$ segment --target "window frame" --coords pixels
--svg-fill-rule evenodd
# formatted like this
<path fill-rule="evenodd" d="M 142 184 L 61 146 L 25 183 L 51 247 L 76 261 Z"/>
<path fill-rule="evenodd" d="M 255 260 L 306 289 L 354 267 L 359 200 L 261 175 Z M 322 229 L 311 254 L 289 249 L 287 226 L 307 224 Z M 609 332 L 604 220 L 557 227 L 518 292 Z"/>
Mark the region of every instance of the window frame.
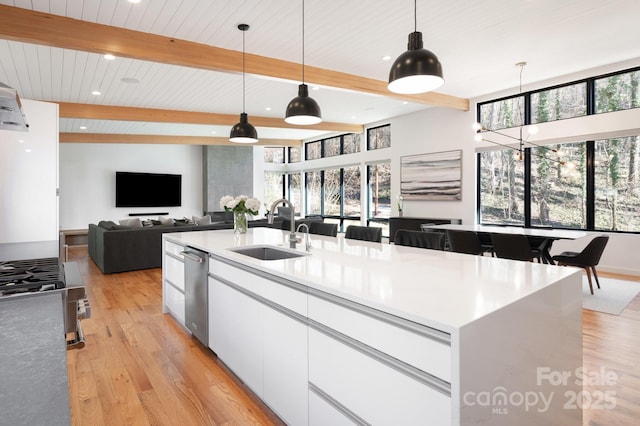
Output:
<path fill-rule="evenodd" d="M 586 83 L 586 114 L 578 117 L 590 116 L 605 113 L 622 111 L 626 109 L 598 113 L 595 109 L 597 101 L 596 97 L 595 82 L 598 80 L 624 74 L 640 71 L 640 66 L 630 68 L 555 85 L 513 95 L 477 103 L 476 108 L 476 118 L 480 123 L 481 111 L 481 106 L 507 99 L 525 96 L 525 109 L 524 126 L 531 124 L 531 94 L 551 90 L 582 83 Z M 615 233 L 640 234 L 640 228 L 636 231 L 620 231 L 595 228 L 595 194 L 597 189 L 595 185 L 595 140 L 590 139 L 583 141 L 574 141 L 574 143 L 582 142 L 586 144 L 586 177 L 586 228 L 574 228 L 558 227 L 552 229 L 579 229 L 587 231 Z M 524 228 L 545 228 L 538 226 L 531 225 L 531 148 L 524 148 L 525 172 L 525 219 Z M 481 217 L 482 206 L 481 201 L 481 151 L 477 151 L 476 156 L 476 223 L 482 224 Z M 640 135 L 610 135 L 606 140 L 632 136 L 640 136 Z M 559 121 L 576 117 L 569 117 L 554 121 Z M 629 108 L 634 110 L 639 107 Z"/>

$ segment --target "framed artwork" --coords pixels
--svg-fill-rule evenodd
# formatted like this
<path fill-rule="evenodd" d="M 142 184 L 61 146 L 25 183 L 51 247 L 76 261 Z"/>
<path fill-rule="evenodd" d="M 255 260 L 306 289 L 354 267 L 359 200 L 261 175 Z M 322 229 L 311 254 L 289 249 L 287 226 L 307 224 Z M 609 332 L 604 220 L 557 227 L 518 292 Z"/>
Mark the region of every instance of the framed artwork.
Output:
<path fill-rule="evenodd" d="M 438 201 L 461 200 L 461 182 L 462 150 L 439 152 L 405 156 L 401 157 L 401 193 L 406 200 L 427 200 Z"/>

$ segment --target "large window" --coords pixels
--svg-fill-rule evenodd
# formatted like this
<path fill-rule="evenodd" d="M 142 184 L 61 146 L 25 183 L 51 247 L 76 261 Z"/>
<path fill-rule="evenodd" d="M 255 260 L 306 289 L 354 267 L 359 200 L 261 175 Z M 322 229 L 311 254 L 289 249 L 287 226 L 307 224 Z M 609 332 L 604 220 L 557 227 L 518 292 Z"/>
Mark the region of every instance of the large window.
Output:
<path fill-rule="evenodd" d="M 367 129 L 367 149 L 372 150 L 384 148 L 387 148 L 391 146 L 391 135 L 390 124 L 381 126 Z"/>
<path fill-rule="evenodd" d="M 640 189 L 638 175 L 640 136 L 595 141 L 595 228 L 601 230 L 627 231 L 640 232 Z"/>
<path fill-rule="evenodd" d="M 322 215 L 325 216 L 341 216 L 341 207 L 342 203 L 341 188 L 341 169 L 330 169 L 324 171 L 324 183 L 323 187 L 324 197 L 324 203 Z"/>
<path fill-rule="evenodd" d="M 306 186 L 306 215 L 322 215 L 322 171 L 312 171 L 305 174 Z"/>
<path fill-rule="evenodd" d="M 326 139 L 323 141 L 324 145 L 324 157 L 329 157 L 336 156 L 341 154 L 341 139 L 339 136 L 334 138 Z"/>
<path fill-rule="evenodd" d="M 573 143 L 572 144 L 554 145 L 531 150 L 531 226 L 538 226 L 582 229 L 586 227 L 586 143 Z"/>
<path fill-rule="evenodd" d="M 360 197 L 361 178 L 359 166 L 339 168 L 316 171 L 306 173 L 307 215 L 322 215 L 326 222 L 339 224 L 341 231 L 350 223 L 360 223 L 361 209 Z"/>
<path fill-rule="evenodd" d="M 312 160 L 322 158 L 322 145 L 321 141 L 316 141 L 314 142 L 309 142 L 305 144 L 305 160 Z"/>
<path fill-rule="evenodd" d="M 284 159 L 285 147 L 264 147 L 264 163 L 284 163 Z"/>
<path fill-rule="evenodd" d="M 331 157 L 340 155 L 360 152 L 361 134 L 347 134 L 312 142 L 305 143 L 306 151 L 306 158 L 307 160 Z"/>
<path fill-rule="evenodd" d="M 523 125 L 524 123 L 524 96 L 518 96 L 502 100 L 479 104 L 479 122 L 487 129 L 492 130 L 496 130 Z"/>
<path fill-rule="evenodd" d="M 264 197 L 263 202 L 266 209 L 270 208 L 273 202 L 279 199 L 284 197 L 284 176 L 282 173 L 272 172 L 265 172 L 264 177 L 265 181 L 264 188 Z"/>
<path fill-rule="evenodd" d="M 540 123 L 582 116 L 586 115 L 587 111 L 587 86 L 586 82 L 580 83 L 532 93 L 531 96 L 531 123 Z"/>
<path fill-rule="evenodd" d="M 479 222 L 489 224 L 505 224 L 629 232 L 640 232 L 640 191 L 638 179 L 638 159 L 640 155 L 640 136 L 621 135 L 617 138 L 541 147 L 526 147 L 524 161 L 513 160 L 513 150 L 509 149 L 478 153 L 478 204 Z M 588 78 L 563 85 L 478 104 L 478 120 L 488 129 L 504 128 L 640 107 L 640 69 L 636 68 L 602 76 Z M 523 111 L 522 116 L 512 112 Z"/>
<path fill-rule="evenodd" d="M 301 147 L 289 147 L 288 150 L 289 158 L 288 156 L 288 161 L 289 163 L 293 163 L 300 162 L 301 160 Z"/>
<path fill-rule="evenodd" d="M 388 222 L 391 212 L 391 165 L 390 162 L 367 165 L 367 176 L 368 226 L 379 226 L 383 227 L 383 235 L 388 236 Z"/>
<path fill-rule="evenodd" d="M 480 222 L 484 224 L 499 224 L 524 225 L 524 163 L 515 158 L 514 150 L 504 150 L 483 152 L 479 154 L 479 166 L 480 174 L 479 183 L 480 205 Z"/>
<path fill-rule="evenodd" d="M 616 74 L 595 80 L 595 112 L 599 113 L 616 111 L 634 108 L 638 108 L 640 99 L 640 71 L 636 70 L 634 71 Z"/>
<path fill-rule="evenodd" d="M 514 151 L 509 149 L 479 153 L 480 205 L 480 222 L 484 224 L 500 224 L 521 225 L 528 224 L 533 227 L 544 227 L 632 232 L 640 232 L 640 185 L 638 161 L 640 157 L 640 136 L 629 137 L 533 148 L 526 150 L 525 161 L 513 160 Z M 526 198 L 525 176 L 529 173 L 529 199 Z M 524 168 L 528 158 L 530 162 L 530 169 Z M 530 214 L 526 215 L 528 202 Z M 593 161 L 589 161 L 591 151 Z M 589 181 L 593 182 L 592 186 L 587 185 Z"/>
<path fill-rule="evenodd" d="M 296 208 L 296 212 L 300 212 L 300 206 L 302 206 L 302 177 L 301 173 L 293 173 L 288 175 L 288 198 L 293 204 Z"/>
<path fill-rule="evenodd" d="M 361 134 L 348 134 L 343 136 L 343 154 L 348 154 L 357 153 L 361 151 Z"/>
<path fill-rule="evenodd" d="M 344 195 L 343 200 L 343 217 L 360 217 L 361 213 L 361 175 L 359 166 L 353 166 L 343 168 L 343 191 Z"/>

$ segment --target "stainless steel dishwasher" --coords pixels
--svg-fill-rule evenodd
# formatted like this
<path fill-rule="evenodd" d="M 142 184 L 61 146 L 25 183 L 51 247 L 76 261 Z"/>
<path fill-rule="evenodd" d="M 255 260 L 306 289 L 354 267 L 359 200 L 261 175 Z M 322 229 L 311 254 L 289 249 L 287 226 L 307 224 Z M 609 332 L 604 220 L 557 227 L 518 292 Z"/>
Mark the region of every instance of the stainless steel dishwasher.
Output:
<path fill-rule="evenodd" d="M 184 257 L 185 291 L 185 318 L 186 326 L 198 340 L 206 346 L 208 346 L 208 253 L 187 246 L 186 249 L 181 253 Z"/>

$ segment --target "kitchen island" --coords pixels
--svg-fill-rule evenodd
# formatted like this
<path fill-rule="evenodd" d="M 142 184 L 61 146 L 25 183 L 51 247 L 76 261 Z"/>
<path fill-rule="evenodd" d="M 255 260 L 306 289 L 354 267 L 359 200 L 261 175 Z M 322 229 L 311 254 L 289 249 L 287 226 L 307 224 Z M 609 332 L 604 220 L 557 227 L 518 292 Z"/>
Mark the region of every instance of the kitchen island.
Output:
<path fill-rule="evenodd" d="M 287 232 L 266 228 L 253 228 L 241 236 L 229 230 L 164 234 L 163 309 L 186 326 L 182 251 L 189 247 L 208 253 L 208 346 L 249 388 L 289 424 L 536 424 L 553 423 L 567 425 L 583 423 L 581 409 L 567 406 L 571 396 L 582 391 L 573 373 L 582 365 L 581 310 L 581 273 L 576 269 L 468 255 L 312 235 L 311 252 L 306 254 L 302 243 L 294 252 L 302 256 L 278 260 L 261 260 L 233 251 L 243 247 L 277 247 L 288 253 Z M 560 373 L 567 380 L 550 380 Z"/>

